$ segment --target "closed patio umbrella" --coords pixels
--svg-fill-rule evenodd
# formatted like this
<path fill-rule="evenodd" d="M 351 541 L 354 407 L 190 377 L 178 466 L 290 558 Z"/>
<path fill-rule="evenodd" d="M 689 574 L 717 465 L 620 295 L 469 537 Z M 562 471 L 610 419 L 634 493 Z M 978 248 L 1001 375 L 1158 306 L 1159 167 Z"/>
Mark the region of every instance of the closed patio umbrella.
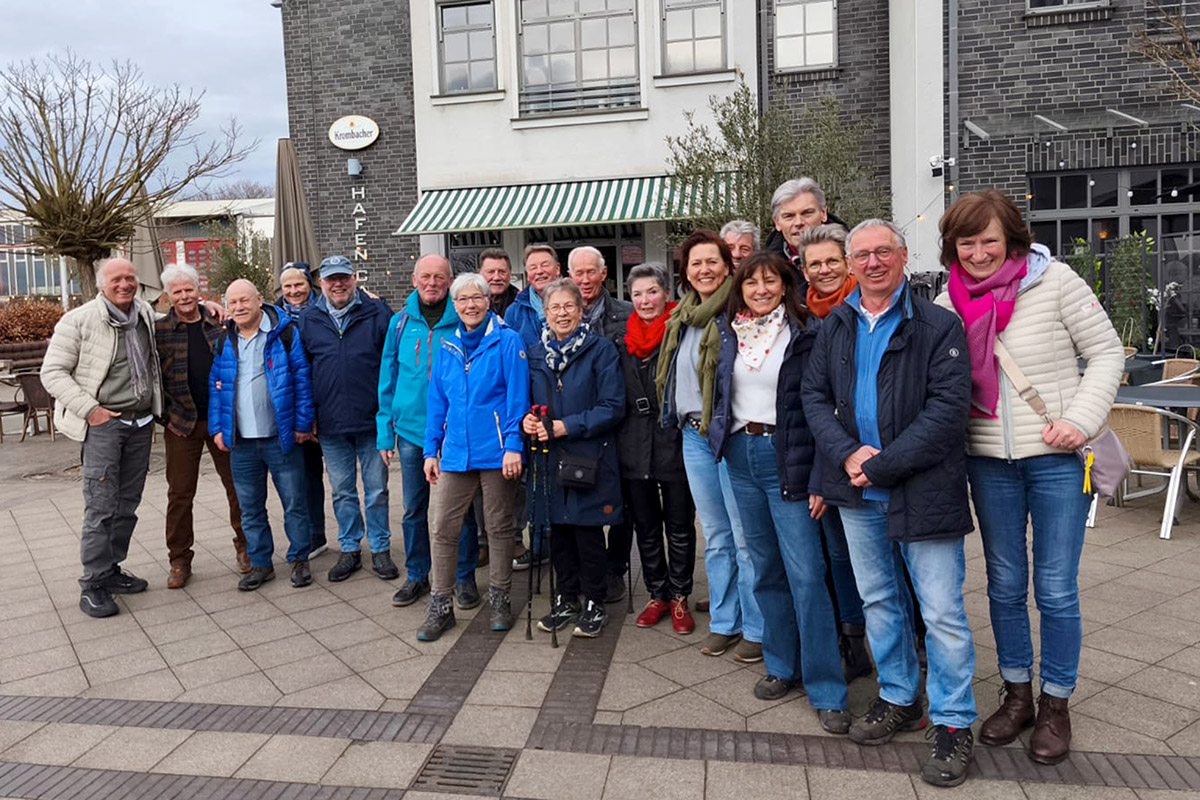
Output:
<path fill-rule="evenodd" d="M 278 140 L 275 203 L 274 234 L 271 246 L 273 272 L 277 281 L 284 264 L 294 261 L 301 261 L 316 267 L 321 260 L 312 220 L 302 186 L 298 161 L 294 145 L 289 138 Z"/>
<path fill-rule="evenodd" d="M 144 218 L 137 224 L 130 246 L 130 259 L 134 265 L 143 299 L 153 304 L 163 292 L 161 274 L 164 268 L 164 263 L 152 212 L 147 203 Z M 146 193 L 143 186 L 138 192 L 139 199 L 146 202 Z"/>

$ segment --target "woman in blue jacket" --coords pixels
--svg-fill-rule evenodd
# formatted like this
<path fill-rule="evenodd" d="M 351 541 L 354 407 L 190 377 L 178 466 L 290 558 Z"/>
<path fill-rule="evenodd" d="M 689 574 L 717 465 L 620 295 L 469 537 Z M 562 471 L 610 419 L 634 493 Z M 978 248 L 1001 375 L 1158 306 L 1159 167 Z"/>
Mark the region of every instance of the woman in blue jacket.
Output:
<path fill-rule="evenodd" d="M 624 412 L 625 388 L 616 345 L 582 323 L 583 301 L 577 286 L 567 278 L 550 283 L 542 293 L 547 323 L 540 343 L 529 352 L 532 403 L 549 408 L 546 419 L 526 413 L 522 426 L 525 433 L 549 444 L 549 462 L 542 475 L 531 476 L 530 489 L 535 517 L 547 515 L 551 526 L 550 549 L 553 568 L 559 582 L 551 613 L 540 620 L 537 627 L 546 631 L 562 629 L 575 622 L 574 636 L 597 637 L 607 620 L 605 609 L 607 558 L 603 527 L 623 520 L 616 433 Z M 586 606 L 578 601 L 582 590 Z"/>
<path fill-rule="evenodd" d="M 753 593 L 763 616 L 763 656 L 767 674 L 754 686 L 755 697 L 777 701 L 801 683 L 825 731 L 845 736 L 850 726 L 846 683 L 841 667 L 833 602 L 826 587 L 821 528 L 818 521 L 823 512 L 822 499 L 808 491 L 817 451 L 800 402 L 801 383 L 815 336 L 815 324 L 809 324 L 794 271 L 780 255 L 761 251 L 744 259 L 733 275 L 726 310 L 717 320 L 721 335 L 713 412 L 707 436 L 715 458 L 725 461 L 755 575 Z"/>
<path fill-rule="evenodd" d="M 434 488 L 429 509 L 432 553 L 432 588 L 427 618 L 416 634 L 421 641 L 433 641 L 454 625 L 453 596 L 460 534 L 464 520 L 478 491 L 482 491 L 485 525 L 492 555 L 489 561 L 491 630 L 507 631 L 513 623 L 510 601 L 514 531 L 512 508 L 522 465 L 523 441 L 520 430 L 522 416 L 529 407 L 529 371 L 522 337 L 490 311 L 490 291 L 487 282 L 478 273 L 464 273 L 454 280 L 449 292 L 460 322 L 452 336 L 445 339 L 433 362 L 428 395 L 423 457 L 425 478 Z"/>

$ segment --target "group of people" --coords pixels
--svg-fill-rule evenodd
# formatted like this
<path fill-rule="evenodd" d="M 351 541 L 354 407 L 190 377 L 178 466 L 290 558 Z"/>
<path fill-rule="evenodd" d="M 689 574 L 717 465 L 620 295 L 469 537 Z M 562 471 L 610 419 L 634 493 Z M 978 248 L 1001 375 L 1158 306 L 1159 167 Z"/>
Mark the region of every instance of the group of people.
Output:
<path fill-rule="evenodd" d="M 776 231 L 764 247 L 757 226 L 735 219 L 719 232 L 696 230 L 681 244 L 675 276 L 659 263 L 636 265 L 625 279 L 629 303 L 608 293 L 605 258 L 591 246 L 570 251 L 565 278 L 553 246 L 531 244 L 522 255 L 526 286 L 517 291 L 506 251 L 483 251 L 479 271 L 453 276 L 447 259 L 430 253 L 416 261 L 412 291 L 400 312 L 358 287 L 350 261 L 337 255 L 321 262 L 316 293 L 308 265 L 292 264 L 281 275 L 282 299 L 271 307 L 246 280 L 230 285 L 223 310 L 200 302 L 196 272 L 173 265 L 162 276 L 172 308 L 161 320 L 139 299 L 132 264 L 115 258 L 100 268 L 100 297 L 62 317 L 41 370 L 63 432 L 83 442 L 84 496 L 82 610 L 98 618 L 119 612 L 111 595 L 144 591 L 147 582 L 122 570 L 147 469 L 152 421 L 164 422 L 167 455 L 169 588 L 185 586 L 192 570 L 192 506 L 201 455 L 208 448 L 226 489 L 243 591 L 274 578 L 273 541 L 265 505 L 268 474 L 282 500 L 292 586 L 311 584 L 310 558 L 325 547 L 322 464 L 329 477 L 340 553 L 328 580 L 343 581 L 362 568 L 365 535 L 373 573 L 386 580 L 405 576 L 392 601 L 402 607 L 430 595 L 418 639 L 431 642 L 455 625 L 454 611 L 482 603 L 474 573 L 486 558 L 491 629 L 511 628 L 513 572 L 550 563 L 557 586 L 539 629 L 597 637 L 607 622 L 606 604 L 620 599 L 634 539 L 649 599 L 635 624 L 690 634 L 697 519 L 703 530 L 709 628 L 700 653 L 765 664 L 754 694 L 772 701 L 801 686 L 825 731 L 871 746 L 932 723 L 924 780 L 947 787 L 963 782 L 973 751 L 975 649 L 963 604 L 964 537 L 973 531 L 970 497 L 982 536 L 1004 701 L 978 730 L 986 745 L 1005 745 L 1034 725 L 1028 756 L 1045 764 L 1067 757 L 1071 735 L 1067 703 L 1075 685 L 1081 642 L 1077 576 L 1090 497 L 1076 449 L 1103 429 L 1125 362 L 1118 336 L 1087 283 L 1034 242 L 1014 202 L 995 190 L 963 195 L 939 223 L 949 290 L 932 303 L 909 290 L 905 234 L 889 220 L 868 219 L 848 230 L 831 215 L 819 185 L 804 177 L 779 186 L 771 202 Z M 404 505 L 402 570 L 390 554 L 388 466 L 398 459 Z M 1034 595 L 1041 618 L 1040 694 L 1035 703 L 1027 594 L 1031 522 Z M 863 717 L 849 714 L 846 685 L 873 670 L 880 690 Z M 1049 419 L 1040 417 L 1013 386 L 1029 380 L 1044 400 Z"/>

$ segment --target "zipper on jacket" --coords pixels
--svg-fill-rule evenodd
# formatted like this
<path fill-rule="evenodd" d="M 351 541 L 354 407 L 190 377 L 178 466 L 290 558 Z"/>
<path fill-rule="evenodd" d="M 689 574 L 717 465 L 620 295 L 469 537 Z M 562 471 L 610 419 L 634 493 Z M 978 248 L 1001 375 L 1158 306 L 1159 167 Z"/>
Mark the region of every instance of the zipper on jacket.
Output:
<path fill-rule="evenodd" d="M 1012 413 L 1008 389 L 1009 383 L 1002 370 L 998 370 L 999 384 L 999 395 L 1001 410 L 1002 441 L 1005 460 L 1015 460 L 1014 438 L 1012 428 Z"/>
<path fill-rule="evenodd" d="M 504 448 L 504 441 L 499 418 L 498 412 L 494 411 L 493 413 L 494 415 L 497 433 L 500 447 L 503 454 Z"/>

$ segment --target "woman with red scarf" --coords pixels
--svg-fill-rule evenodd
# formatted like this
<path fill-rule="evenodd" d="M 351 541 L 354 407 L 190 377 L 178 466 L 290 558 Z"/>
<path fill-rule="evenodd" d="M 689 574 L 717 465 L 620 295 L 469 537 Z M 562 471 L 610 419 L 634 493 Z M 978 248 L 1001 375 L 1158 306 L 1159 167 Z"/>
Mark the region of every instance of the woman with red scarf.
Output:
<path fill-rule="evenodd" d="M 696 543 L 695 511 L 683 464 L 681 431 L 678 426 L 662 427 L 657 423 L 660 413 L 655 387 L 658 357 L 670 311 L 676 304 L 669 301 L 669 279 L 662 265 L 652 262 L 632 268 L 627 279 L 634 310 L 628 321 L 623 343 L 619 345 L 626 390 L 626 415 L 619 433 L 619 452 L 626 512 L 633 521 L 645 582 L 651 599 L 635 622 L 640 627 L 652 627 L 670 612 L 674 631 L 689 635 L 696 627 L 686 600 L 692 590 Z"/>
<path fill-rule="evenodd" d="M 995 747 L 1014 741 L 1023 729 L 1035 724 L 1027 754 L 1036 762 L 1054 764 L 1068 756 L 1071 733 L 1067 702 L 1075 686 L 1082 642 L 1077 579 L 1090 495 L 1084 493 L 1084 469 L 1074 451 L 1102 429 L 1116 393 L 1125 359 L 1119 338 L 1091 287 L 1065 264 L 1053 260 L 1045 247 L 1035 243 L 1014 202 L 995 190 L 963 195 L 941 217 L 941 262 L 950 272 L 947 291 L 936 302 L 955 311 L 963 319 L 972 372 L 972 403 L 968 434 L 968 477 L 985 553 L 990 613 L 1005 697 L 999 709 L 981 725 L 979 740 Z M 1033 587 L 1040 618 L 1040 694 L 1035 709 L 1033 697 L 1033 651 L 1027 602 L 1029 555 L 1026 530 L 1032 522 Z M 1014 389 L 1013 377 L 1000 367 L 997 351 L 1005 350 L 1047 405 L 1049 421 L 1042 419 Z M 1088 362 L 1081 377 L 1076 364 L 1080 355 Z"/>

